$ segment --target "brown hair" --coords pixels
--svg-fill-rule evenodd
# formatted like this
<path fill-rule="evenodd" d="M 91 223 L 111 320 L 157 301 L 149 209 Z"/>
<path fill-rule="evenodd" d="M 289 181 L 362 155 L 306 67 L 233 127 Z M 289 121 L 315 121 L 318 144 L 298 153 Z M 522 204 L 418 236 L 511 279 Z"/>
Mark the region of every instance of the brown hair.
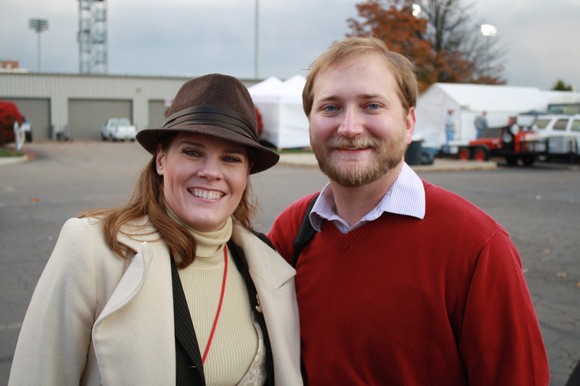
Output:
<path fill-rule="evenodd" d="M 378 38 L 367 36 L 365 37 L 348 37 L 334 44 L 314 61 L 310 68 L 302 94 L 304 112 L 309 116 L 312 108 L 314 98 L 313 91 L 314 82 L 318 74 L 338 64 L 361 55 L 376 53 L 382 56 L 387 64 L 393 72 L 398 88 L 397 92 L 407 113 L 411 107 L 415 107 L 418 91 L 418 86 L 413 65 L 407 58 L 400 54 L 389 50 L 386 44 Z"/>
<path fill-rule="evenodd" d="M 131 251 L 117 240 L 117 234 L 121 231 L 122 225 L 147 215 L 149 219 L 149 223 L 155 228 L 172 252 L 179 268 L 187 267 L 194 261 L 196 254 L 196 243 L 195 239 L 185 226 L 171 219 L 167 213 L 163 192 L 163 179 L 156 171 L 156 153 L 162 149 L 166 152 L 174 136 L 169 135 L 162 139 L 160 147 L 142 171 L 129 201 L 121 207 L 105 209 L 93 209 L 82 212 L 78 217 L 96 217 L 101 219 L 101 224 L 107 245 L 120 256 L 126 258 L 130 257 Z M 250 187 L 250 179 L 233 216 L 244 228 L 251 230 L 251 218 L 255 209 L 254 205 L 249 201 Z"/>

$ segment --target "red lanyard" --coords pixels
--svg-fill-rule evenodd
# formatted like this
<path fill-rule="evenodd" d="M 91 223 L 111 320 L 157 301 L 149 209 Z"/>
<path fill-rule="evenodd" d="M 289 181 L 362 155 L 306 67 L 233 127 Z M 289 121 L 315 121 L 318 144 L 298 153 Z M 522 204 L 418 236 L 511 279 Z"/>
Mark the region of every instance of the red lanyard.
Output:
<path fill-rule="evenodd" d="M 208 354 L 210 347 L 212 343 L 215 332 L 220 315 L 222 307 L 225 291 L 226 282 L 228 267 L 228 258 L 227 245 L 224 245 L 224 271 L 222 284 L 220 297 L 218 307 L 210 334 L 202 359 L 202 364 L 204 364 Z"/>

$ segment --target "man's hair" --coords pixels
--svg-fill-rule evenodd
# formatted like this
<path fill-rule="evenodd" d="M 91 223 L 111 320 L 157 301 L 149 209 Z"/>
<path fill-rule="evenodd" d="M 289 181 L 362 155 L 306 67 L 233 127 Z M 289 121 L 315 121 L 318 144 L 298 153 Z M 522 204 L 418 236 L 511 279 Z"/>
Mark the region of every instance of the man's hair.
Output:
<path fill-rule="evenodd" d="M 393 73 L 398 87 L 397 92 L 404 107 L 407 113 L 411 107 L 415 107 L 418 91 L 418 85 L 413 65 L 410 60 L 398 53 L 391 51 L 383 41 L 375 37 L 367 36 L 365 37 L 348 37 L 334 44 L 314 61 L 310 68 L 302 94 L 304 112 L 309 116 L 312 108 L 314 96 L 313 93 L 313 85 L 318 74 L 330 68 L 347 60 L 356 58 L 366 54 L 371 54 L 375 53 L 381 55 Z"/>

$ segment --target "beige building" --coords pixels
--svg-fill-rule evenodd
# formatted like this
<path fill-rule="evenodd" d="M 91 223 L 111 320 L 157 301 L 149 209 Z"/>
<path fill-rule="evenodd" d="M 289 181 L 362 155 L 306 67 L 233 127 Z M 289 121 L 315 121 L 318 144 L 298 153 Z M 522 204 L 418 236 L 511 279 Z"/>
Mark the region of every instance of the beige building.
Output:
<path fill-rule="evenodd" d="M 125 76 L 93 74 L 67 74 L 0 72 L 0 100 L 6 100 L 15 102 L 20 111 L 33 126 L 33 140 L 66 139 L 100 140 L 100 127 L 110 117 L 128 117 L 139 129 L 158 127 L 163 123 L 166 107 L 183 83 L 190 78 L 182 77 Z M 248 87 L 256 83 L 255 80 L 240 80 Z"/>

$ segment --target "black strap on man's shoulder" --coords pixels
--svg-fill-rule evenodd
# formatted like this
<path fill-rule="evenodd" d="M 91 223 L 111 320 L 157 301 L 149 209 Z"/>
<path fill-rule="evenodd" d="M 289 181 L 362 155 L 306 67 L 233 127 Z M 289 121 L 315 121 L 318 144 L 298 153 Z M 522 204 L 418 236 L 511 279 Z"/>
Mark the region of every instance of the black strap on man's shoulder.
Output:
<path fill-rule="evenodd" d="M 312 226 L 309 219 L 309 214 L 311 211 L 319 194 L 316 194 L 311 200 L 308 205 L 303 217 L 301 225 L 293 242 L 293 247 L 295 251 L 292 263 L 292 267 L 296 267 L 298 260 L 300 254 L 303 248 L 309 243 L 316 233 L 316 230 Z"/>

